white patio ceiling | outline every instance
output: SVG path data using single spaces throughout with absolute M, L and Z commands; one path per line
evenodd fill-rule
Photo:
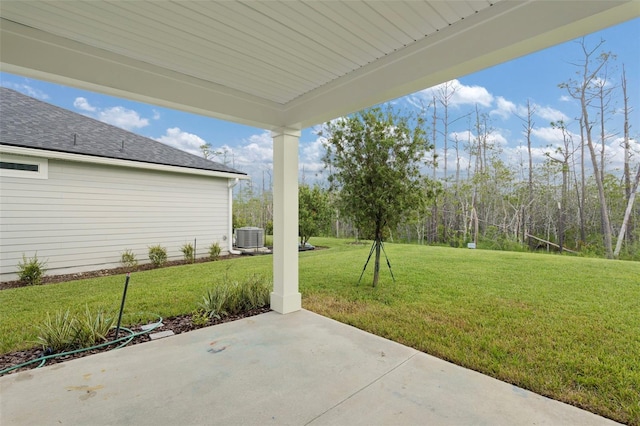
M 414 91 L 640 16 L 640 2 L 609 0 L 569 1 L 511 1 L 507 0 L 439 1 L 256 1 L 236 2 L 186 1 L 2 1 L 0 5 L 0 67 L 5 71 L 269 129 L 307 127 Z

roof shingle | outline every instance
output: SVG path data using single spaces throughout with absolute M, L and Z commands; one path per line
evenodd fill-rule
M 101 157 L 164 165 L 223 172 L 246 175 L 246 173 L 180 150 L 125 130 L 27 96 L 11 89 L 0 87 L 0 144 Z

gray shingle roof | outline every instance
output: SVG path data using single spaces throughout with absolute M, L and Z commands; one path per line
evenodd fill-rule
M 247 174 L 226 166 L 180 150 L 156 141 L 56 106 L 35 99 L 10 89 L 0 87 L 0 144 L 110 158 L 140 162 L 232 173 L 245 175 Z

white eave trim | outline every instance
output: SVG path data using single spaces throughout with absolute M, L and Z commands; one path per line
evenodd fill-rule
M 60 160 L 106 165 L 158 171 L 224 178 L 250 179 L 249 175 L 227 172 L 207 170 L 176 166 L 165 165 L 138 161 L 118 159 L 80 154 L 30 148 L 0 144 L 0 152 L 8 154 L 20 155 Z

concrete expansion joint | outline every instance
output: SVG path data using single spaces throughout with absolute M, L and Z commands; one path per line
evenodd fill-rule
M 421 352 L 415 351 L 412 355 L 407 358 L 373 380 L 367 384 L 366 384 L 352 393 L 323 412 L 319 414 L 305 424 L 305 426 L 311 424 L 316 420 L 332 410 L 336 408 L 366 389 L 370 387 L 408 362 L 413 358 Z M 382 357 L 386 357 L 385 353 L 381 350 L 380 355 Z

